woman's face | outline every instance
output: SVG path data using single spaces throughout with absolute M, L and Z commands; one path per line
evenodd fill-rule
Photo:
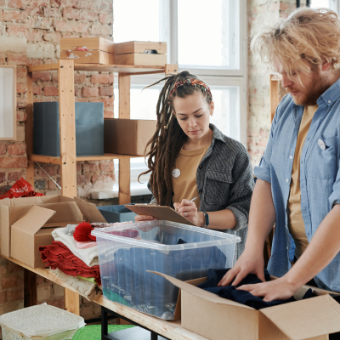
M 173 100 L 174 115 L 175 115 L 179 124 L 183 131 L 190 139 L 194 140 L 198 140 L 202 137 L 209 132 L 209 118 L 213 113 L 214 107 L 214 103 L 208 104 L 205 97 L 202 92 L 196 91 L 191 95 L 189 95 L 184 98 L 182 98 L 175 96 Z

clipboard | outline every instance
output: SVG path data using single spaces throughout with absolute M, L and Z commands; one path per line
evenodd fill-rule
M 186 224 L 190 225 L 195 226 L 195 224 L 175 211 L 174 209 L 168 206 L 163 206 L 152 204 L 137 204 L 133 205 L 125 205 L 125 207 L 139 215 L 146 215 L 151 216 L 160 220 L 165 220 L 177 223 Z

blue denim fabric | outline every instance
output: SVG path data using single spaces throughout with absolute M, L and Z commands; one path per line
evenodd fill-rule
M 310 242 L 321 222 L 330 211 L 334 204 L 340 204 L 340 186 L 339 155 L 340 147 L 339 143 L 340 129 L 340 80 L 338 80 L 317 99 L 318 109 L 314 116 L 307 135 L 302 151 L 300 163 L 301 208 L 307 237 Z M 304 110 L 303 106 L 296 105 L 290 95 L 285 95 L 278 107 L 273 121 L 267 146 L 259 166 L 254 169 L 255 177 L 271 183 L 272 194 L 276 215 L 276 225 L 272 248 L 272 255 L 267 268 L 273 276 L 283 276 L 291 267 L 289 256 L 290 250 L 294 245 L 288 230 L 287 202 L 289 197 L 292 167 L 299 128 Z M 340 253 L 338 253 L 328 266 L 316 276 L 315 280 L 320 287 L 340 292 Z

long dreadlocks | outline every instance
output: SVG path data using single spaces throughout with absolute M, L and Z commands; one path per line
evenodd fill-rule
M 149 170 L 139 175 L 139 178 L 144 174 L 151 172 L 149 183 L 157 203 L 161 205 L 169 205 L 173 196 L 172 179 L 172 171 L 179 153 L 187 138 L 186 134 L 182 130 L 173 114 L 174 109 L 172 102 L 169 97 L 173 98 L 176 96 L 183 98 L 194 93 L 194 91 L 201 91 L 204 95 L 209 105 L 211 102 L 211 95 L 209 96 L 203 88 L 193 85 L 188 82 L 177 88 L 169 95 L 176 82 L 199 78 L 187 71 L 183 71 L 175 75 L 168 75 L 159 81 L 147 87 L 147 88 L 166 80 L 164 87 L 161 90 L 156 107 L 157 123 L 156 130 L 153 136 L 148 143 L 146 149 L 150 146 L 150 150 L 146 155 L 148 158 L 148 166 Z

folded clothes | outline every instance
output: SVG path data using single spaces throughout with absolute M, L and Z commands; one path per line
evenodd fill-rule
M 85 242 L 80 242 L 76 241 L 76 247 L 79 249 L 83 249 L 95 247 L 97 246 L 97 242 L 93 241 Z
M 65 234 L 63 228 L 57 228 L 52 232 L 52 236 L 56 242 L 57 241 L 58 241 L 64 244 L 72 253 L 83 261 L 86 265 L 90 267 L 95 265 L 99 265 L 99 263 L 97 247 L 86 248 L 84 249 L 79 249 L 77 248 L 75 239 L 71 236 Z
M 52 273 L 62 280 L 64 282 L 69 285 L 76 290 L 79 294 L 87 299 L 87 300 L 92 301 L 96 300 L 101 294 L 101 290 L 99 289 L 97 284 L 94 278 L 88 278 L 76 277 L 68 275 L 63 272 L 58 268 L 54 269 L 50 269 Z
M 227 299 L 249 306 L 255 309 L 260 309 L 274 306 L 290 302 L 297 301 L 294 297 L 284 300 L 274 300 L 269 302 L 265 302 L 261 297 L 257 297 L 251 294 L 250 292 L 242 290 L 237 290 L 235 286 L 230 286 L 218 287 L 217 285 L 229 269 L 209 269 L 207 273 L 208 280 L 202 284 L 198 285 L 198 287 Z M 237 287 L 244 285 L 261 283 L 262 281 L 254 274 L 248 274 L 241 282 Z M 303 299 L 309 298 L 313 296 L 312 290 L 309 288 L 302 298 Z M 267 270 L 265 270 L 265 280 L 270 282 L 270 276 Z
M 91 224 L 95 229 L 100 228 L 104 228 L 109 227 L 126 224 L 130 224 L 134 222 L 117 222 L 115 223 L 91 223 Z M 63 230 L 66 235 L 73 236 L 75 229 L 78 225 L 79 224 L 68 224 Z
M 51 245 L 40 247 L 39 248 L 44 265 L 53 269 L 59 268 L 63 273 L 76 277 L 79 276 L 91 278 L 95 278 L 96 282 L 101 285 L 99 264 L 91 267 L 90 267 L 84 263 L 81 259 L 76 256 L 61 242 L 57 241 L 53 241 Z

